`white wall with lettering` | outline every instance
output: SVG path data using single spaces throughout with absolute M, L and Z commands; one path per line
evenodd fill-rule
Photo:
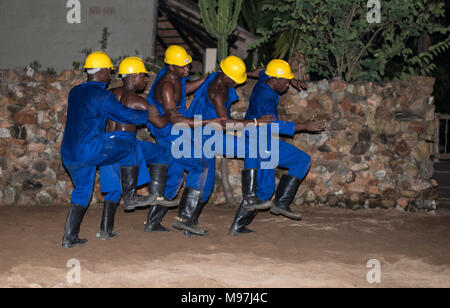
M 74 61 L 82 62 L 84 57 L 80 51 L 85 48 L 100 51 L 103 29 L 107 27 L 110 34 L 106 51 L 113 59 L 123 55 L 135 56 L 137 50 L 142 57 L 154 55 L 156 28 L 157 0 L 38 0 L 0 0 L 0 32 L 2 36 L 2 41 L 0 45 L 0 69 L 6 69 L 24 67 L 34 61 L 38 61 L 43 69 L 51 67 L 58 71 L 71 68 Z

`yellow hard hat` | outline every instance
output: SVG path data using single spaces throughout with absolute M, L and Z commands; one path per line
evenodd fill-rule
M 292 73 L 290 65 L 285 61 L 280 59 L 275 59 L 271 61 L 270 61 L 266 68 L 265 74 L 271 77 L 279 78 L 292 79 L 295 77 Z
M 221 61 L 220 66 L 221 70 L 230 78 L 237 83 L 240 84 L 244 83 L 247 79 L 246 68 L 245 63 L 239 57 L 233 56 L 229 56 L 227 57 Z
M 129 57 L 127 58 L 123 59 L 119 66 L 119 74 L 124 74 L 122 75 L 130 74 L 149 73 L 146 69 L 145 65 L 141 59 L 137 57 Z
M 87 56 L 84 67 L 85 69 L 102 68 L 114 69 L 113 65 L 110 58 L 105 52 L 101 51 L 97 51 L 92 53 Z
M 184 66 L 192 62 L 192 58 L 187 52 L 184 48 L 178 45 L 172 45 L 167 48 L 167 49 L 165 53 L 165 57 L 164 62 L 170 65 Z

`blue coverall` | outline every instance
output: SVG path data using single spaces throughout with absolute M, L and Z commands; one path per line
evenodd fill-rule
M 165 194 L 166 198 L 173 199 L 179 191 L 184 179 L 184 170 L 187 170 L 186 183 L 186 187 L 192 188 L 200 191 L 204 191 L 205 184 L 208 168 L 206 161 L 201 158 L 179 158 L 173 157 L 171 149 L 173 141 L 177 139 L 180 135 L 171 134 L 173 125 L 170 123 L 162 128 L 158 128 L 148 122 L 147 126 L 151 134 L 154 136 L 157 143 L 169 151 L 173 159 L 173 166 L 169 166 L 172 168 L 175 175 L 167 179 L 166 183 Z M 163 104 L 156 99 L 155 90 L 159 80 L 161 79 L 168 70 L 169 66 L 165 66 L 158 74 L 147 97 L 148 104 L 155 106 L 161 116 L 164 115 L 164 111 Z M 182 86 L 182 93 L 180 101 L 177 102 L 178 112 L 187 118 L 186 99 L 186 82 L 188 78 L 184 78 L 181 80 Z
M 106 89 L 106 83 L 91 81 L 75 87 L 69 92 L 67 117 L 64 135 L 61 147 L 61 154 L 63 163 L 72 178 L 74 189 L 72 193 L 72 203 L 87 207 L 92 194 L 97 166 L 104 166 L 116 163 L 120 166 L 137 166 L 139 163 L 138 148 L 136 144 L 120 138 L 112 138 L 104 133 L 108 118 L 120 123 L 130 123 L 139 125 L 147 123 L 148 111 L 139 111 L 131 109 L 118 102 L 114 95 Z
M 279 130 L 279 134 L 293 136 L 295 132 L 296 123 L 278 120 L 278 112 L 279 94 L 264 82 L 270 78 L 263 69 L 259 74 L 259 79 L 252 92 L 250 100 L 249 107 L 245 116 L 245 120 L 258 118 L 264 115 L 273 115 L 276 120 L 273 124 L 278 124 Z M 278 166 L 289 169 L 289 174 L 302 180 L 306 175 L 310 167 L 311 161 L 310 156 L 296 147 L 279 139 L 279 161 Z M 274 168 L 261 168 L 261 164 L 264 163 L 264 159 L 250 159 L 246 157 L 245 161 L 245 168 L 258 168 L 257 189 L 257 197 L 263 201 L 270 200 L 276 188 L 275 177 L 275 172 Z M 268 136 L 272 135 L 269 130 Z M 269 129 L 273 126 L 270 124 Z M 270 149 L 273 151 L 277 149 Z
M 166 149 L 159 145 L 151 142 L 142 141 L 136 138 L 136 133 L 119 131 L 105 133 L 110 138 L 116 138 L 123 139 L 136 144 L 138 148 L 139 164 L 138 186 L 143 185 L 151 181 L 147 165 L 152 164 L 163 164 L 169 166 L 167 177 L 169 179 L 174 176 L 172 160 L 168 149 Z M 117 163 L 113 165 L 105 166 L 100 167 L 99 174 L 102 193 L 106 193 L 104 200 L 110 201 L 116 203 L 120 201 L 121 194 L 120 177 L 120 167 Z
M 201 116 L 202 120 L 206 120 L 218 118 L 214 104 L 209 100 L 208 93 L 209 89 L 212 83 L 218 75 L 218 73 L 212 73 L 203 83 L 201 87 L 195 92 L 193 101 L 192 102 L 187 113 L 187 117 L 193 118 L 196 116 Z M 234 135 L 222 134 L 222 151 L 215 147 L 212 150 L 221 155 L 227 155 L 227 157 L 237 157 L 239 153 L 243 153 L 241 158 L 243 158 L 248 147 L 241 148 L 247 144 L 239 143 Z M 202 154 L 208 165 L 208 173 L 205 186 L 204 194 L 202 198 L 202 202 L 206 202 L 210 196 L 213 190 L 215 182 L 215 164 L 216 160 L 215 157 L 209 158 L 205 157 L 202 146 Z M 227 99 L 224 103 L 226 109 L 229 117 L 230 117 L 231 104 L 239 100 L 238 96 L 235 89 L 231 87 L 228 90 L 228 95 Z M 202 134 L 202 138 L 203 144 L 209 138 L 214 135 L 208 135 Z M 225 151 L 231 147 L 235 150 L 233 152 Z

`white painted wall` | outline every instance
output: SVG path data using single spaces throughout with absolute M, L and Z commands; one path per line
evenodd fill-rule
M 107 27 L 110 34 L 106 51 L 112 59 L 123 55 L 135 56 L 136 49 L 141 57 L 153 56 L 156 34 L 157 0 L 78 0 L 81 5 L 81 23 L 68 24 L 66 17 L 71 8 L 67 8 L 68 0 L 0 0 L 0 69 L 6 69 L 24 67 L 34 61 L 38 61 L 44 69 L 51 67 L 58 71 L 72 68 L 73 61 L 84 62 L 84 56 L 80 51 L 85 48 L 90 48 L 94 51 L 100 50 L 100 41 L 102 37 L 103 28 Z

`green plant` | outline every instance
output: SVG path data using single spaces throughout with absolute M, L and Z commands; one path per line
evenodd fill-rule
M 228 55 L 228 39 L 237 26 L 237 23 L 241 8 L 242 2 L 244 0 L 199 0 L 198 4 L 202 20 L 206 30 L 211 36 L 217 39 L 218 43 L 218 60 L 220 61 Z
M 153 71 L 151 72 L 157 73 L 166 65 L 164 62 L 164 58 L 162 57 L 157 57 L 153 58 L 149 57 L 144 58 L 144 62 L 148 71 Z
M 255 35 L 257 35 L 257 29 L 271 26 L 272 22 L 272 14 L 267 10 L 263 10 L 264 5 L 271 2 L 273 0 L 246 0 L 242 3 L 240 19 L 240 25 L 248 31 Z M 262 44 L 256 49 L 249 50 L 249 55 L 245 61 L 247 66 L 251 70 L 258 68 L 256 67 L 264 66 L 272 59 L 274 38 L 265 44 Z
M 77 70 L 78 69 L 81 67 L 81 63 L 77 61 L 74 61 L 72 64 L 73 69 Z
M 102 39 L 99 41 L 98 42 L 100 45 L 102 51 L 106 51 L 106 50 L 108 46 L 108 39 L 111 34 L 112 33 L 108 31 L 108 27 L 104 27 L 102 31 Z
M 28 65 L 33 71 L 38 72 L 39 72 L 42 66 L 40 63 L 41 62 L 39 62 L 35 60 L 36 61 L 34 61 Z
M 303 60 L 307 73 L 313 73 L 323 78 L 340 77 L 348 81 L 360 80 L 381 81 L 384 77 L 397 78 L 406 78 L 411 75 L 427 75 L 435 68 L 434 57 L 450 48 L 450 28 L 439 23 L 444 14 L 444 5 L 441 1 L 427 0 L 407 1 L 401 0 L 381 1 L 381 23 L 369 23 L 367 19 L 367 0 L 277 0 L 264 4 L 263 8 L 272 14 L 274 23 L 269 27 L 262 27 L 258 29 L 259 40 L 251 47 L 255 48 L 276 37 L 274 57 L 298 60 L 294 70 L 298 69 Z M 424 52 L 416 49 L 411 42 L 425 34 L 441 36 L 438 42 L 431 43 Z M 398 68 L 394 71 L 389 69 L 394 67 Z
M 57 73 L 53 67 L 49 67 L 46 69 L 46 73 L 49 75 L 56 75 Z

